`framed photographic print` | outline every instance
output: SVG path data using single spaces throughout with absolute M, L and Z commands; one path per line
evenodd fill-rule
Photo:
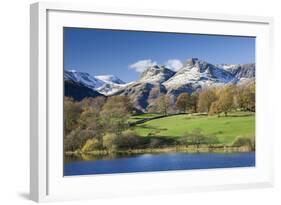
M 114 8 L 98 8 L 92 5 L 45 3 L 31 4 L 31 195 L 31 199 L 37 201 L 64 200 L 149 194 L 271 186 L 273 182 L 272 145 L 272 128 L 269 120 L 271 114 L 265 110 L 270 104 L 267 90 L 270 89 L 270 75 L 268 70 L 272 68 L 272 19 L 267 17 L 257 17 L 170 11 L 141 10 Z

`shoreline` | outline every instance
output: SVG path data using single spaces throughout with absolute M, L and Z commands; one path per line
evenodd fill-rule
M 135 154 L 153 154 L 153 153 L 157 154 L 162 153 L 177 152 L 194 153 L 198 152 L 201 153 L 206 153 L 219 152 L 224 153 L 239 152 L 243 153 L 246 152 L 251 152 L 256 151 L 247 146 L 235 147 L 230 147 L 226 146 L 222 147 L 198 147 L 200 148 L 194 147 L 176 146 L 174 147 L 154 148 L 135 149 L 121 150 L 110 150 L 112 151 L 106 150 L 99 150 L 84 152 L 78 151 L 80 150 L 74 151 L 66 151 L 65 150 L 64 155 L 68 156 L 75 155 L 88 155 L 101 156 L 105 156 L 114 154 L 118 154 L 122 155 L 122 154 L 126 155 Z

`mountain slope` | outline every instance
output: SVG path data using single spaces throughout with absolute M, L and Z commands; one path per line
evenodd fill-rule
M 135 108 L 139 109 L 137 110 L 145 111 L 151 99 L 152 100 L 161 94 L 165 94 L 166 90 L 164 86 L 158 83 L 137 82 L 136 82 L 131 84 L 130 84 L 123 89 L 115 93 L 115 95 L 128 96 L 133 104 Z
M 116 92 L 123 88 L 127 84 L 117 77 L 113 75 L 106 75 L 94 76 L 94 77 L 89 74 L 84 72 L 80 72 L 73 70 L 64 70 L 64 80 L 66 80 L 78 83 L 93 90 L 95 90 L 105 95 L 111 95 Z
M 95 76 L 95 78 L 100 80 L 106 83 L 113 84 L 124 84 L 126 83 L 117 77 L 113 75 L 98 75 L 100 76 Z
M 229 72 L 233 74 L 237 79 L 246 78 L 255 78 L 255 64 L 253 63 L 249 64 L 241 64 L 243 65 L 235 64 L 224 64 L 216 65 L 216 66 Z
M 167 89 L 178 88 L 176 87 L 181 87 L 184 85 L 193 85 L 191 86 L 196 87 L 200 86 L 202 87 L 206 86 L 209 86 L 213 84 L 223 84 L 231 82 L 233 80 L 235 80 L 235 76 L 229 72 L 223 69 L 221 69 L 211 64 L 204 61 L 199 60 L 196 58 L 192 58 L 187 61 L 184 65 L 175 75 L 165 82 L 163 83 Z
M 83 98 L 90 97 L 105 96 L 98 92 L 91 89 L 83 85 L 73 81 L 69 80 L 64 80 L 64 96 L 70 97 L 77 101 L 79 101 L 83 99 Z
M 154 83 L 162 83 L 172 77 L 175 73 L 175 72 L 163 66 L 160 66 L 156 65 L 148 68 L 142 73 L 140 77 L 139 82 Z
M 64 70 L 64 80 L 70 80 L 70 81 L 79 83 L 89 88 L 94 89 L 95 89 L 102 86 L 105 82 L 102 81 L 94 77 L 93 77 L 89 74 L 85 72 L 80 72 L 73 70 Z
M 106 83 L 104 85 L 96 89 L 99 92 L 107 96 L 113 95 L 117 93 L 119 91 L 123 89 L 132 83 L 122 84 Z
M 169 79 L 163 83 L 167 91 L 167 95 L 170 96 L 173 101 L 175 101 L 177 96 L 183 92 L 191 93 L 197 90 L 203 89 L 204 87 L 217 86 L 221 86 L 227 84 L 238 84 L 247 83 L 251 82 L 255 80 L 255 64 L 244 64 L 240 65 L 230 64 L 226 64 L 214 65 L 196 58 L 191 58 L 184 63 L 182 68 L 173 76 Z
M 101 76 L 96 76 L 94 77 L 104 82 L 104 84 L 100 87 L 96 89 L 99 92 L 105 95 L 111 95 L 117 92 L 127 86 L 129 84 L 127 84 L 123 81 L 117 77 L 113 75 L 99 75 Z

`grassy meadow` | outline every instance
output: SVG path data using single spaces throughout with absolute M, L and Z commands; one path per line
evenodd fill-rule
M 133 128 L 139 135 L 143 137 L 152 136 L 158 136 L 170 138 L 179 138 L 183 136 L 186 132 L 190 132 L 195 129 L 199 129 L 202 130 L 203 134 L 211 134 L 216 136 L 222 145 L 223 144 L 230 145 L 234 140 L 237 136 L 241 136 L 250 137 L 255 136 L 255 114 L 250 112 L 235 112 L 230 114 L 226 117 L 222 117 L 203 115 L 199 115 L 185 114 L 169 116 L 157 119 L 153 119 L 140 124 L 136 124 Z M 157 116 L 157 114 L 142 114 L 144 115 L 132 116 L 130 120 L 135 121 L 145 118 L 149 118 Z

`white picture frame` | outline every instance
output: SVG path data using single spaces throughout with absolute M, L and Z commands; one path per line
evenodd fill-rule
M 264 68 L 272 69 L 273 19 L 269 17 L 246 16 L 178 11 L 166 11 L 117 8 L 99 8 L 94 5 L 88 4 L 54 3 L 39 2 L 31 5 L 30 22 L 30 75 L 31 79 L 30 86 L 30 117 L 31 121 L 30 134 L 30 198 L 38 202 L 45 201 L 82 199 L 149 194 L 178 193 L 192 191 L 221 190 L 242 188 L 265 187 L 273 186 L 273 141 L 272 124 L 265 119 L 270 119 L 270 114 L 264 110 L 270 105 L 270 99 L 267 91 L 270 87 L 270 75 Z M 95 28 L 108 28 L 134 30 L 180 32 L 231 35 L 239 35 L 256 36 L 257 92 L 256 101 L 257 105 L 256 136 L 257 145 L 256 154 L 256 168 L 243 168 L 203 170 L 121 174 L 72 177 L 63 177 L 62 170 L 63 165 L 62 160 L 62 87 L 63 83 L 62 30 L 64 26 Z M 191 28 L 183 25 L 196 25 Z

